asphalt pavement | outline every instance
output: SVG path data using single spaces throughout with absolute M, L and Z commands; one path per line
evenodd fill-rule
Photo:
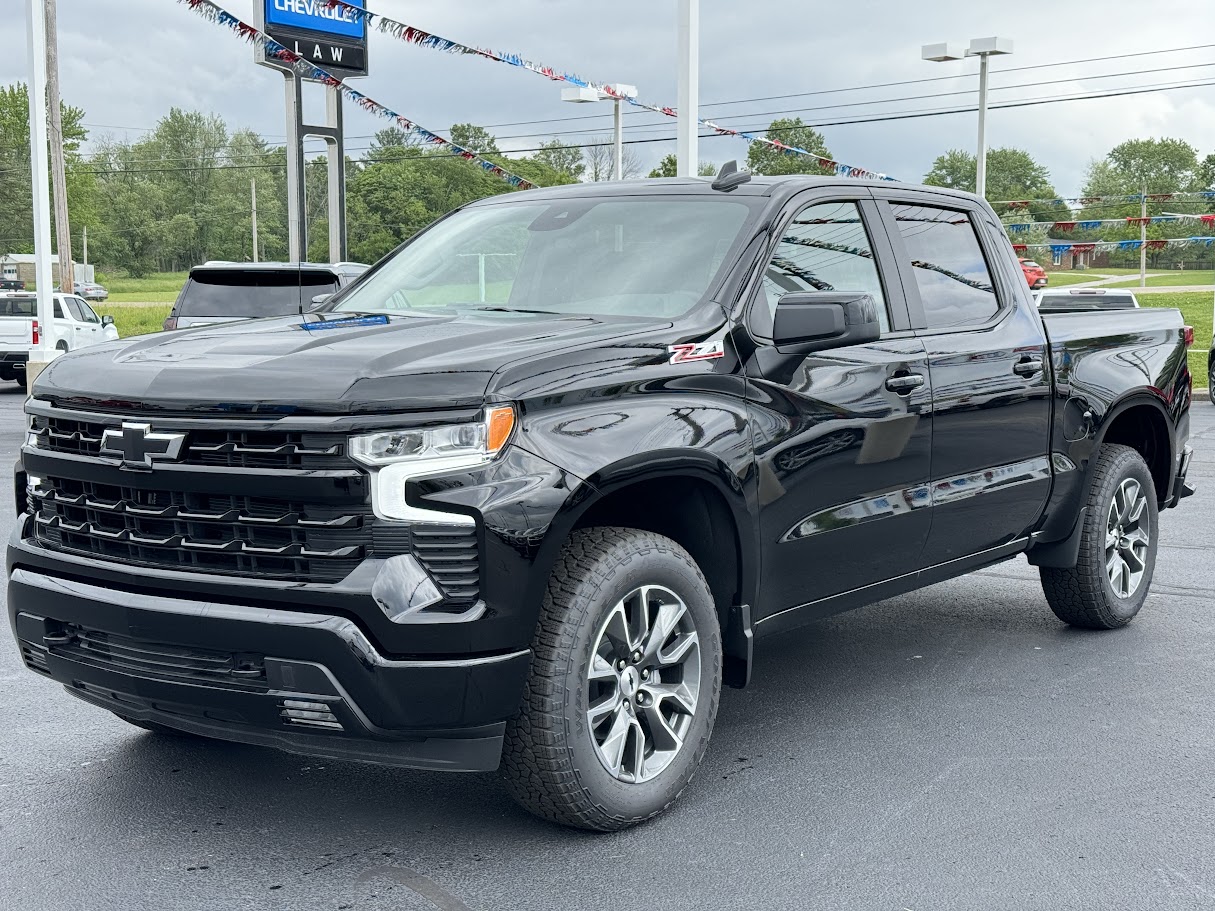
M 1162 545 L 1152 594 L 1138 619 L 1125 630 L 1103 633 L 1071 631 L 1050 614 L 1033 571 L 1021 560 L 867 608 L 761 644 L 753 686 L 725 691 L 708 756 L 693 784 L 668 814 L 640 828 L 607 837 L 560 829 L 533 819 L 511 803 L 495 774 L 457 775 L 394 770 L 297 757 L 265 749 L 148 734 L 65 694 L 60 687 L 23 669 L 8 633 L 0 641 L 0 891 L 4 906 L 24 911 L 228 909 L 750 909 L 787 908 L 916 911 L 999 909 L 1194 909 L 1215 907 L 1215 639 L 1210 541 L 1215 538 L 1215 408 L 1204 400 L 1193 405 L 1194 477 L 1200 493 L 1162 516 Z M 0 384 L 0 463 L 9 464 L 22 437 L 21 396 L 11 384 Z M 7 496 L 0 498 L 0 533 L 6 541 L 14 520 Z

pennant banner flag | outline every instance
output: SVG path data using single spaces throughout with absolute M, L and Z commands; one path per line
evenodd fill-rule
M 1190 220 L 1199 221 L 1206 225 L 1215 226 L 1215 214 L 1175 214 L 1147 217 L 1132 217 L 1079 221 L 1060 221 L 1022 222 L 1005 224 L 1005 228 L 1011 233 L 1022 233 L 1038 227 L 1054 230 L 1069 232 L 1076 229 L 1087 230 L 1097 229 L 1104 225 L 1127 225 L 1138 226 L 1142 224 L 1156 224 L 1178 222 Z
M 1210 247 L 1215 244 L 1215 236 L 1195 236 L 1197 237 L 1166 239 L 1153 239 L 1145 242 L 1135 239 L 1115 241 L 1101 241 L 1078 243 L 1063 243 L 1011 244 L 1016 253 L 1024 253 L 1031 249 L 1049 249 L 1053 254 L 1060 255 L 1067 253 L 1088 253 L 1097 250 L 1137 250 L 1143 247 L 1147 249 L 1157 250 L 1169 247 L 1184 247 L 1197 246 Z
M 630 97 L 619 95 L 609 84 L 594 82 L 573 74 L 531 61 L 517 54 L 475 47 L 442 37 L 341 0 L 320 0 L 329 9 L 339 9 L 357 21 L 364 20 L 381 32 L 403 41 L 445 53 L 474 56 L 514 66 L 554 81 L 591 89 L 611 98 L 615 98 L 650 112 L 672 118 L 679 118 L 674 107 L 649 104 Z M 799 155 L 815 158 L 819 166 L 839 176 L 888 181 L 896 179 L 884 174 L 839 162 L 813 152 L 753 133 L 721 126 L 711 121 L 698 118 L 698 123 L 719 135 L 730 136 L 773 147 L 788 155 Z
M 526 189 L 536 186 L 523 178 L 508 171 L 474 151 L 458 145 L 422 127 L 357 90 L 283 46 L 255 27 L 244 22 L 209 0 L 177 0 L 210 21 L 228 28 L 243 39 L 266 51 L 270 55 L 288 65 L 303 77 L 330 86 L 368 112 L 395 122 L 415 144 L 446 147 L 455 155 L 478 165 L 485 171 L 519 188 Z
M 1156 203 L 1187 199 L 1202 199 L 1215 200 L 1215 188 L 1201 191 L 1153 194 L 1116 195 L 1083 197 L 1058 197 L 1051 199 L 1015 200 L 991 201 L 992 206 L 1004 205 L 1014 209 L 1028 208 L 1033 204 L 1056 205 L 1077 204 L 1083 206 L 1088 206 L 1104 203 L 1129 203 L 1146 201 Z

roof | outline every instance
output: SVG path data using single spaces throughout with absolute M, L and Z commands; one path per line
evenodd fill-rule
M 342 272 L 366 270 L 370 267 L 364 263 L 342 262 L 334 264 L 322 263 L 258 262 L 209 261 L 192 268 L 191 272 L 202 269 L 212 270 L 253 271 L 336 271 Z
M 19 264 L 27 264 L 31 265 L 36 264 L 37 259 L 35 254 L 0 254 L 0 262 Z M 50 257 L 52 263 L 57 264 L 59 259 L 56 253 Z

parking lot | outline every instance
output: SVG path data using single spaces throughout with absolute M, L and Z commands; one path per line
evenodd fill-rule
M 710 752 L 695 781 L 671 812 L 640 828 L 607 837 L 551 827 L 514 806 L 495 775 L 444 775 L 311 760 L 265 749 L 151 735 L 66 695 L 59 686 L 23 669 L 9 635 L 0 644 L 0 721 L 8 748 L 0 752 L 0 893 L 7 907 L 26 909 L 515 909 L 692 908 L 955 909 L 1182 909 L 1215 907 L 1215 636 L 1211 612 L 1215 575 L 1209 546 L 1215 532 L 1215 408 L 1204 400 L 1193 405 L 1194 480 L 1200 493 L 1162 517 L 1162 543 L 1152 595 L 1139 618 L 1125 630 L 1101 634 L 1070 630 L 1049 613 L 1034 571 L 1021 560 L 836 618 L 760 645 L 754 683 L 746 691 L 725 690 Z M 0 385 L 0 462 L 9 465 L 22 438 L 21 394 L 12 383 Z M 0 531 L 6 541 L 14 521 L 6 496 Z

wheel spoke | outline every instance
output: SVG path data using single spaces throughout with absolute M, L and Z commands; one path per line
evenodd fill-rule
M 644 660 L 648 662 L 653 660 L 657 657 L 662 646 L 677 627 L 687 612 L 686 606 L 681 602 L 674 603 L 664 603 L 660 605 L 648 638 L 643 648 Z
M 631 774 L 634 781 L 639 782 L 645 779 L 646 740 L 645 733 L 639 721 L 634 716 L 630 721 L 628 729 L 631 735 L 629 739 L 632 749 L 626 754 L 630 766 L 624 770 Z
M 669 684 L 654 684 L 644 688 L 653 698 L 656 705 L 666 702 L 672 702 L 679 711 L 689 715 L 694 714 L 697 703 L 697 699 L 685 682 Z
M 633 724 L 626 711 L 622 707 L 617 709 L 610 730 L 599 748 L 602 756 L 610 772 L 616 777 L 620 776 L 628 736 Z
M 630 649 L 628 623 L 623 600 L 613 608 L 605 624 L 601 638 L 606 637 L 609 641 L 614 655 L 625 655 Z
M 1127 522 L 1133 526 L 1137 527 L 1147 505 L 1147 499 L 1143 496 L 1136 496 L 1131 503 L 1128 511 Z
M 698 634 L 694 631 L 681 634 L 667 651 L 658 650 L 656 658 L 660 667 L 671 667 L 681 664 L 693 649 L 698 648 Z
M 1123 561 L 1127 566 L 1129 571 L 1137 575 L 1143 572 L 1146 567 L 1146 562 L 1143 556 L 1136 552 L 1135 547 L 1128 547 L 1121 550 L 1121 554 Z
M 597 728 L 607 716 L 618 710 L 621 704 L 619 691 L 617 691 L 599 701 L 588 708 L 587 715 L 588 726 L 593 729 Z
M 642 715 L 649 729 L 650 736 L 655 750 L 668 751 L 678 750 L 682 745 L 682 739 L 670 725 L 662 712 L 660 704 L 655 703 L 645 706 L 642 711 Z
M 614 684 L 617 679 L 616 671 L 612 663 L 597 651 L 592 658 L 591 666 L 588 672 L 588 679 L 592 681 L 602 682 L 609 681 Z

